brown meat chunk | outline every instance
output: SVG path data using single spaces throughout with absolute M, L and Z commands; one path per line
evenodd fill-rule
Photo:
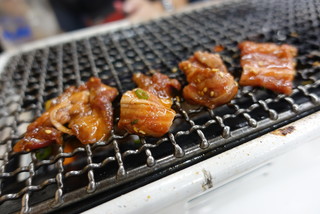
M 246 41 L 239 44 L 239 47 L 241 51 L 241 65 L 243 69 L 240 81 L 240 85 L 255 86 L 260 86 L 272 90 L 276 92 L 283 93 L 289 95 L 292 93 L 292 82 L 294 78 L 295 74 L 295 66 L 296 64 L 294 58 L 297 54 L 297 48 L 286 44 L 282 45 L 278 45 L 271 43 L 257 43 Z
M 137 72 L 133 77 L 133 81 L 140 87 L 125 93 L 122 97 L 120 103 L 121 108 L 120 111 L 120 120 L 118 125 L 120 129 L 125 129 L 127 132 L 143 136 L 147 136 L 160 137 L 169 131 L 176 113 L 171 108 L 172 102 L 172 98 L 176 92 L 180 90 L 181 86 L 179 82 L 175 79 L 171 79 L 167 76 L 157 72 L 150 77 Z
M 74 116 L 69 122 L 69 126 L 73 131 L 77 138 L 84 144 L 93 143 L 106 139 L 109 135 L 113 125 L 113 115 L 112 102 L 118 94 L 117 89 L 108 86 L 101 83 L 101 80 L 97 78 L 91 78 L 86 85 L 88 89 L 89 93 L 89 101 L 88 106 L 92 111 L 84 111 L 84 112 Z
M 198 51 L 192 56 L 187 60 L 180 63 L 179 67 L 185 74 L 189 83 L 183 90 L 183 96 L 189 103 L 202 105 L 212 109 L 223 104 L 227 103 L 237 94 L 238 88 L 238 84 L 234 80 L 233 76 L 228 72 L 222 60 L 218 54 L 213 54 L 206 52 L 202 52 Z
M 135 73 L 133 76 L 133 81 L 137 84 L 139 88 L 146 90 L 160 98 L 170 98 L 174 96 L 175 91 L 179 91 L 181 88 L 181 86 L 177 79 L 171 79 L 166 75 L 157 72 L 150 77 L 145 75 L 141 73 Z
M 162 99 L 151 93 L 142 89 L 138 88 L 131 91 L 127 91 L 122 97 L 120 103 L 121 108 L 120 111 L 120 120 L 118 124 L 119 128 L 124 129 L 130 133 L 132 133 L 143 136 L 147 136 L 160 137 L 169 131 L 176 113 L 171 108 L 171 102 L 168 102 L 168 99 Z
M 66 89 L 65 92 L 58 97 L 51 100 L 47 106 L 49 108 L 40 117 L 28 126 L 27 131 L 23 139 L 22 139 L 16 143 L 13 149 L 15 152 L 28 151 L 41 148 L 49 145 L 54 142 L 62 144 L 62 134 L 75 135 L 83 144 L 92 143 L 103 140 L 109 136 L 112 126 L 113 115 L 112 106 L 112 101 L 114 100 L 118 93 L 117 89 L 108 86 L 101 83 L 101 79 L 92 77 L 86 84 L 82 85 L 77 88 L 72 86 Z M 64 125 L 68 124 L 68 128 Z
M 31 129 L 27 131 L 23 139 L 24 140 L 19 141 L 14 147 L 14 151 L 17 152 L 24 151 L 28 151 L 45 147 L 50 145 L 55 142 L 59 143 L 57 144 L 62 144 L 62 139 L 61 132 L 54 128 L 50 127 L 44 127 L 40 126 L 34 129 Z

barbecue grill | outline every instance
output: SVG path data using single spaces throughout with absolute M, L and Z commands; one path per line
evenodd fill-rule
M 77 38 L 16 52 L 6 61 L 1 73 L 0 88 L 0 212 L 40 213 L 54 211 L 78 212 L 115 198 L 132 190 L 238 146 L 280 127 L 317 111 L 320 107 L 319 97 L 320 93 L 320 40 L 320 2 L 315 0 L 287 0 L 281 1 L 271 0 L 239 0 L 213 3 L 207 7 L 168 16 L 163 18 L 132 26 L 127 26 L 112 30 L 102 30 Z M 159 71 L 179 80 L 182 84 L 186 85 L 185 76 L 177 68 L 178 63 L 192 55 L 196 50 L 213 51 L 213 47 L 220 45 L 224 49 L 219 53 L 230 71 L 238 81 L 241 74 L 237 44 L 245 40 L 292 44 L 300 50 L 297 59 L 297 71 L 292 95 L 288 96 L 274 93 L 266 89 L 250 87 L 241 87 L 236 97 L 229 103 L 213 110 L 188 104 L 180 97 L 175 98 L 173 108 L 178 113 L 168 134 L 160 138 L 140 137 L 121 132 L 116 125 L 119 119 L 119 101 L 122 93 L 136 87 L 131 79 L 134 72 L 142 72 L 148 74 Z M 104 83 L 117 88 L 121 95 L 113 104 L 115 111 L 114 127 L 110 137 L 106 141 L 80 147 L 69 153 L 63 152 L 63 147 L 59 147 L 56 155 L 46 160 L 37 160 L 34 152 L 14 153 L 11 148 L 23 135 L 27 126 L 44 111 L 44 102 L 62 93 L 65 88 L 87 81 L 92 76 L 100 77 Z M 75 161 L 68 165 L 63 165 L 63 160 L 68 157 L 76 157 Z

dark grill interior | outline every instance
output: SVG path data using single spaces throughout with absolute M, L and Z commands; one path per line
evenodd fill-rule
M 0 205 L 1 213 L 7 213 L 21 210 L 23 212 L 47 212 L 64 208 L 68 205 L 83 200 L 82 204 L 88 207 L 95 205 L 89 197 L 108 192 L 107 196 L 99 201 L 108 200 L 132 189 L 240 144 L 282 125 L 311 113 L 319 109 L 320 80 L 320 2 L 315 0 L 265 0 L 257 1 L 245 0 L 214 5 L 206 8 L 157 20 L 136 26 L 96 35 L 83 39 L 27 52 L 12 57 L 3 71 L 0 82 Z M 297 74 L 294 83 L 295 87 L 291 96 L 277 94 L 261 88 L 241 87 L 237 97 L 228 104 L 213 110 L 188 105 L 182 98 L 176 99 L 173 108 L 179 113 L 170 132 L 161 138 L 140 138 L 126 134 L 122 135 L 116 128 L 119 114 L 119 97 L 114 103 L 116 120 L 112 136 L 106 141 L 78 148 L 71 153 L 63 153 L 62 147 L 58 147 L 58 154 L 48 160 L 38 161 L 34 152 L 16 154 L 12 152 L 12 146 L 23 134 L 27 125 L 43 112 L 45 101 L 59 95 L 67 86 L 80 84 L 93 76 L 99 76 L 105 84 L 117 87 L 121 93 L 136 87 L 131 79 L 133 73 L 139 71 L 147 73 L 157 70 L 179 80 L 182 84 L 186 84 L 185 78 L 181 71 L 177 70 L 177 64 L 191 55 L 197 50 L 212 51 L 213 46 L 222 45 L 224 49 L 221 54 L 229 70 L 238 80 L 241 73 L 237 44 L 244 40 L 263 42 L 288 43 L 294 45 L 300 50 L 297 59 Z M 63 157 L 78 156 L 77 160 L 69 165 L 63 165 Z

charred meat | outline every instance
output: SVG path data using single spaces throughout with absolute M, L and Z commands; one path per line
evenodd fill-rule
M 103 140 L 108 137 L 112 126 L 112 117 L 113 113 L 112 108 L 112 101 L 114 100 L 118 93 L 117 89 L 102 84 L 100 78 L 91 78 L 87 83 L 82 85 L 77 88 L 72 86 L 66 89 L 64 93 L 48 102 L 46 105 L 48 109 L 36 120 L 28 126 L 27 131 L 23 139 L 22 139 L 16 143 L 13 149 L 15 152 L 28 151 L 45 147 L 53 143 L 62 144 L 62 134 L 75 135 L 83 144 L 94 143 Z
M 294 78 L 295 74 L 295 66 L 296 64 L 294 58 L 297 54 L 297 48 L 286 44 L 282 45 L 278 45 L 271 43 L 257 43 L 246 41 L 239 44 L 239 47 L 241 51 L 241 65 L 243 69 L 242 75 L 240 81 L 240 85 L 256 86 L 260 86 L 274 91 L 279 93 L 283 93 L 289 95 L 292 93 L 292 82 Z
M 231 74 L 227 70 L 222 60 L 218 54 L 213 54 L 206 52 L 202 52 L 198 51 L 192 56 L 187 60 L 180 63 L 179 67 L 185 74 L 189 83 L 183 90 L 183 96 L 189 103 L 194 104 L 198 104 L 212 109 L 216 107 L 229 102 L 237 93 L 238 89 L 238 85 Z

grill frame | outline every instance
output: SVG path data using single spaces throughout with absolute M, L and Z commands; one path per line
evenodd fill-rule
M 309 99 L 312 101 L 307 104 L 300 105 L 298 110 L 294 105 L 294 103 L 291 98 L 286 98 L 285 96 L 281 95 L 278 96 L 278 99 L 286 99 L 286 102 L 293 102 L 293 103 L 292 107 L 294 111 L 287 112 L 286 114 L 282 115 L 280 115 L 278 119 L 272 123 L 271 124 L 269 120 L 267 125 L 263 122 L 261 122 L 258 126 L 261 131 L 265 128 L 270 127 L 264 131 L 259 132 L 258 135 L 260 135 L 273 129 L 284 124 L 279 122 L 287 120 L 287 122 L 289 122 L 288 118 L 291 118 L 291 120 L 298 119 L 293 117 L 294 116 L 298 113 L 304 112 L 305 114 L 309 114 L 317 110 L 319 106 L 318 102 L 317 97 L 309 96 L 309 94 L 307 95 L 311 98 Z M 193 163 L 211 156 L 212 154 L 203 155 L 206 153 L 202 151 L 204 150 L 199 150 L 199 146 L 197 145 L 184 152 L 186 153 L 184 157 L 179 159 L 179 167 L 182 168 L 189 164 L 182 162 L 190 159 L 188 155 L 192 154 L 192 157 L 197 160 L 193 162 Z M 230 142 L 234 142 L 235 145 L 229 145 L 230 148 L 241 143 L 242 142 L 235 142 L 233 138 L 231 137 L 230 137 L 226 140 L 222 137 L 219 138 L 220 141 L 215 141 L 215 143 L 209 143 L 209 147 L 207 148 L 206 152 L 210 151 L 212 152 L 217 145 L 221 142 L 223 142 L 223 146 Z M 171 160 L 176 160 L 176 157 L 172 156 L 170 156 L 160 162 L 158 160 L 157 164 L 157 168 L 163 168 L 173 164 Z M 69 204 L 65 202 L 70 200 L 70 204 L 76 200 L 71 200 L 73 199 L 75 195 L 79 195 L 80 193 L 82 196 L 83 191 L 86 192 L 86 187 L 82 187 L 84 188 L 81 188 L 80 192 L 73 192 L 73 194 L 69 194 L 70 199 L 68 199 L 68 196 L 64 195 L 64 205 L 65 205 Z M 112 187 L 114 186 L 110 185 L 114 179 L 109 180 L 111 181 L 105 180 L 105 182 L 100 182 L 98 187 L 102 187 L 100 191 L 103 191 Z M 121 167 L 121 160 L 120 160 L 116 158 L 120 166 L 118 173 L 117 183 L 114 185 L 120 185 L 122 180 L 121 176 L 123 175 L 123 169 L 125 169 Z M 46 204 L 42 204 L 40 207 L 36 207 L 32 208 L 33 213 L 34 212 L 41 211 L 41 209 L 47 208 L 47 205 L 51 205 L 52 201 L 50 201 Z M 76 63 L 75 68 L 76 72 L 75 73 L 75 82 L 79 84 L 81 80 L 80 74 L 76 67 L 78 63 Z M 41 114 L 42 108 L 43 98 L 39 97 L 38 108 L 36 114 L 37 115 Z M 59 172 L 61 177 L 63 174 L 63 168 L 61 159 L 57 161 L 57 166 L 61 171 Z M 40 78 L 40 90 L 44 90 L 44 85 L 45 81 L 44 79 L 45 77 L 40 75 L 39 80 Z M 270 116 L 271 115 L 273 114 L 268 107 L 269 102 L 263 102 L 259 104 L 262 106 L 266 106 L 265 110 L 269 112 Z M 294 93 L 307 91 L 309 89 L 304 87 L 302 85 L 300 88 L 296 88 Z M 95 70 L 94 65 L 92 66 L 93 57 L 88 52 L 88 56 L 92 69 L 93 67 L 93 74 Z M 144 171 L 140 169 L 136 169 L 136 171 L 131 171 L 132 175 L 133 174 L 139 173 L 142 177 Z M 61 189 L 61 185 L 63 186 L 62 178 L 57 178 L 56 182 Z M 102 50 L 104 56 L 107 60 L 106 61 L 110 62 L 108 54 L 106 50 Z M 88 174 L 89 180 L 94 179 L 92 173 L 90 173 L 91 169 L 88 170 Z M 153 173 L 154 170 L 149 168 L 145 168 L 147 174 Z M 91 183 L 88 187 L 93 189 L 89 189 L 89 192 L 94 190 L 95 189 L 95 185 Z M 91 153 L 91 148 L 92 147 L 88 146 L 84 149 L 87 153 Z M 44 70 L 45 69 L 47 61 L 43 60 L 41 66 Z M 29 207 L 27 206 L 22 206 L 23 212 L 27 212 Z M 57 194 L 58 194 L 56 201 L 57 202 L 62 201 L 59 197 L 60 192 L 58 190 Z M 90 46 L 90 43 L 86 42 L 84 42 L 84 46 L 86 47 Z M 250 128 L 252 133 L 258 130 L 257 128 Z M 226 130 L 223 135 L 228 138 L 228 130 Z M 27 200 L 29 194 L 25 194 L 23 200 Z M 62 85 L 58 86 L 58 91 L 61 92 L 62 90 Z M 178 30 L 182 31 L 180 32 L 186 32 L 183 28 L 179 27 Z M 11 84 L 10 81 L 5 81 L 8 79 L 6 79 L 2 82 L 9 84 Z M 147 65 L 149 64 L 149 68 L 152 68 L 152 64 L 151 66 L 149 62 L 143 63 Z M 25 89 L 19 90 L 22 92 L 22 94 L 21 94 L 23 98 Z M 118 144 L 113 142 L 114 146 L 117 150 Z M 31 62 L 33 55 L 29 55 L 28 57 L 29 57 L 30 62 Z M 203 30 L 199 30 L 198 32 L 202 34 L 204 34 Z M 249 138 L 253 136 L 248 136 L 248 138 L 243 140 L 243 142 L 248 140 Z M 215 153 L 214 152 L 212 153 L 216 154 L 220 152 L 224 150 L 223 149 Z M 89 166 L 92 162 L 92 160 L 88 160 Z M 172 169 L 172 171 L 167 173 L 171 173 L 175 171 L 177 169 Z M 45 49 L 44 54 L 50 54 L 45 51 L 49 49 Z M 74 55 L 71 56 L 75 59 L 77 59 L 78 58 Z M 226 58 L 223 59 L 228 62 L 228 59 L 230 62 L 230 59 Z M 86 197 L 90 197 L 91 195 L 86 193 Z M 126 182 L 130 182 L 132 180 L 128 179 L 127 178 Z M 111 68 L 114 64 L 108 64 Z M 130 177 L 130 173 L 127 173 L 127 177 Z M 28 181 L 32 183 L 32 175 L 30 180 Z M 190 52 L 194 52 L 189 48 L 188 48 Z M 130 63 L 126 64 L 129 68 Z M 140 34 L 136 32 L 139 37 L 141 35 Z M 74 45 L 71 45 L 72 48 L 75 48 Z M 239 129 L 240 134 L 243 131 Z M 150 44 L 146 44 L 146 46 L 150 46 Z M 138 55 L 139 55 L 139 51 L 136 51 Z M 28 75 L 27 71 L 24 75 Z M 195 129 L 196 131 L 200 129 L 201 127 L 197 129 Z M 250 134 L 246 131 L 246 135 Z M 136 179 L 139 177 L 134 177 L 136 178 L 132 178 L 132 179 Z M 111 69 L 112 72 L 116 69 Z M 122 155 L 124 155 L 119 153 L 121 158 Z M 161 23 L 161 20 L 167 20 L 165 19 L 161 19 L 160 21 Z M 139 56 L 143 55 L 141 52 Z M 298 116 L 305 116 L 302 114 Z M 157 176 L 161 178 L 162 175 Z M 96 191 L 95 194 L 99 192 L 99 191 Z M 75 42 L 71 43 L 75 45 Z M 29 71 L 31 70 L 29 69 L 25 69 Z M 62 80 L 58 81 L 62 83 Z M 177 17 L 176 15 L 172 17 Z M 116 76 L 118 75 L 114 74 L 112 74 Z M 239 135 L 236 137 L 239 138 Z M 199 45 L 203 46 L 203 44 Z M 175 146 L 173 142 L 173 146 Z M 26 84 L 22 84 L 25 85 L 26 87 Z M 85 197 L 81 198 L 84 199 Z M 269 30 L 272 31 L 272 29 Z M 166 67 L 169 68 L 169 66 Z M 176 104 L 179 105 L 179 103 Z M 155 22 L 150 22 L 153 23 Z M 145 57 L 140 57 L 143 58 Z M 5 87 L 7 86 L 6 84 Z M 183 111 L 182 114 L 183 116 Z M 189 115 L 188 113 L 187 116 Z M 268 127 L 263 127 L 266 126 Z

